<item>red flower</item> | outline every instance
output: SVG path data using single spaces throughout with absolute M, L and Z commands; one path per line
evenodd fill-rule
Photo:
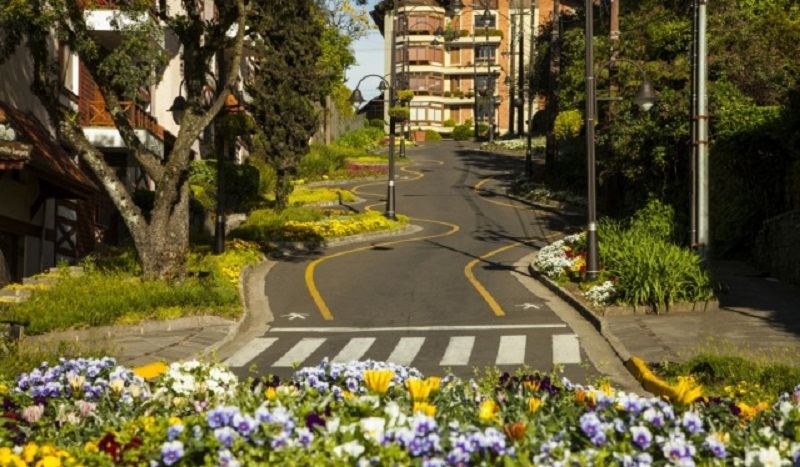
M 108 433 L 98 442 L 98 448 L 110 456 L 117 462 L 120 458 L 120 451 L 121 445 L 117 442 L 114 433 Z

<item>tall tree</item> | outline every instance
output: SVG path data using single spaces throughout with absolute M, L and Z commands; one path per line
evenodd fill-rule
M 98 41 L 86 21 L 85 10 L 94 4 L 85 0 L 11 0 L 0 9 L 0 60 L 6 59 L 20 47 L 26 47 L 33 61 L 32 90 L 46 109 L 62 140 L 77 152 L 99 181 L 116 207 L 130 233 L 146 277 L 172 279 L 184 277 L 189 243 L 189 211 L 188 165 L 191 159 L 191 147 L 222 108 L 238 73 L 244 38 L 247 7 L 244 0 L 214 0 L 215 17 L 210 20 L 204 17 L 202 1 L 182 0 L 182 11 L 156 10 L 152 0 L 117 0 L 112 26 L 119 31 L 120 43 L 111 49 Z M 134 204 L 132 196 L 98 148 L 92 145 L 71 112 L 59 104 L 58 57 L 51 51 L 55 39 L 67 45 L 91 73 L 105 101 L 106 108 L 128 149 L 149 178 L 155 182 L 155 202 L 149 218 Z M 121 102 L 133 99 L 140 88 L 157 82 L 162 75 L 166 57 L 162 45 L 165 25 L 176 36 L 181 46 L 186 92 L 186 109 L 172 150 L 162 158 L 140 142 Z M 215 74 L 214 60 L 219 50 L 229 50 L 225 76 L 215 77 L 220 86 L 209 86 L 209 77 Z M 206 91 L 215 88 L 215 94 L 208 99 Z M 231 29 L 236 31 L 235 37 L 228 36 Z
M 276 2 L 272 0 L 259 0 L 254 5 L 254 21 L 251 26 L 251 31 L 255 73 L 250 82 L 245 83 L 250 99 L 247 106 L 260 132 L 255 137 L 256 155 L 264 158 L 275 170 L 277 175 L 276 192 L 276 208 L 282 209 L 286 208 L 291 188 L 291 179 L 296 173 L 300 159 L 309 151 L 309 139 L 317 126 L 317 112 L 314 106 L 320 95 L 320 86 L 325 84 L 318 61 L 321 51 L 321 38 L 325 30 L 325 20 L 315 0 L 299 0 L 292 2 Z

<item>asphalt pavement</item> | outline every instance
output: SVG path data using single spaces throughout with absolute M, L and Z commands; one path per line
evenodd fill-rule
M 326 250 L 321 254 L 287 257 L 278 261 L 266 278 L 265 289 L 274 319 L 268 331 L 242 347 L 226 361 L 241 376 L 251 371 L 288 376 L 294 367 L 318 364 L 324 357 L 338 362 L 371 358 L 415 366 L 427 374 L 441 374 L 449 370 L 460 376 L 472 376 L 476 369 L 492 366 L 511 371 L 524 366 L 545 371 L 558 367 L 573 381 L 582 381 L 599 374 L 588 360 L 579 336 L 549 308 L 549 304 L 522 285 L 512 274 L 515 262 L 544 244 L 561 236 L 569 223 L 563 212 L 548 212 L 505 195 L 504 182 L 522 170 L 523 158 L 480 151 L 475 144 L 443 141 L 408 150 L 409 163 L 398 170 L 397 210 L 423 229 L 407 235 Z M 352 208 L 384 210 L 386 181 L 351 184 L 358 196 L 368 201 Z

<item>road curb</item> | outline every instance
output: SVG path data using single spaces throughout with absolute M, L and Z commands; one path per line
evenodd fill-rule
M 592 324 L 608 343 L 624 365 L 632 358 L 630 353 L 619 338 L 610 331 L 604 318 L 596 315 L 572 294 L 544 275 L 533 266 L 535 260 L 528 264 L 530 274 L 554 293 L 574 308 L 588 321 Z
M 275 251 L 280 256 L 289 255 L 300 252 L 318 252 L 324 249 L 348 245 L 350 244 L 412 234 L 420 231 L 423 227 L 412 224 L 408 225 L 400 229 L 389 230 L 370 232 L 337 238 L 324 241 L 319 243 L 313 242 L 268 242 L 267 246 Z

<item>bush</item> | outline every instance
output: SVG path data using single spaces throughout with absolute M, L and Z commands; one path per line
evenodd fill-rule
M 225 206 L 228 212 L 241 212 L 247 210 L 260 199 L 260 170 L 249 163 L 243 164 L 236 164 L 232 162 L 223 162 L 223 175 L 225 179 Z M 207 210 L 215 209 L 217 194 L 217 177 L 216 160 L 201 160 L 191 162 L 189 178 L 190 188 L 195 199 Z
M 371 119 L 367 121 L 367 126 L 373 128 L 379 129 L 383 131 L 385 125 L 383 120 L 381 119 Z
M 298 167 L 298 177 L 301 179 L 313 179 L 320 178 L 324 175 L 344 168 L 347 157 L 355 157 L 364 153 L 363 151 L 334 144 L 330 145 L 312 144 L 309 153 L 302 158 Z
M 451 135 L 454 140 L 461 141 L 470 139 L 473 134 L 473 129 L 471 124 L 463 123 L 465 124 L 458 125 L 454 127 Z
M 336 139 L 333 144 L 340 147 L 366 150 L 378 146 L 381 140 L 384 136 L 383 126 L 379 127 L 368 126 L 360 128 L 343 134 Z
M 650 306 L 657 310 L 661 310 L 676 302 L 693 302 L 709 300 L 713 297 L 710 277 L 701 265 L 699 256 L 695 252 L 666 241 L 662 232 L 653 233 L 653 226 L 659 223 L 640 219 L 635 221 L 628 227 L 618 222 L 607 220 L 601 222 L 598 231 L 600 256 L 604 272 L 614 278 L 618 299 L 633 306 Z
M 452 128 L 456 126 L 456 123 L 454 119 L 451 118 L 444 120 L 443 124 L 445 127 Z
M 558 113 L 555 120 L 553 128 L 553 133 L 558 140 L 566 140 L 579 136 L 583 125 L 583 118 L 581 112 L 577 110 L 567 110 Z
M 425 137 L 426 141 L 440 141 L 442 138 L 440 134 L 437 131 L 428 129 L 430 130 L 425 130 Z
M 317 188 L 312 188 L 298 187 L 293 190 L 289 197 L 289 204 L 294 206 L 337 201 L 341 198 L 342 202 L 353 202 L 357 198 L 350 190 L 323 187 Z

